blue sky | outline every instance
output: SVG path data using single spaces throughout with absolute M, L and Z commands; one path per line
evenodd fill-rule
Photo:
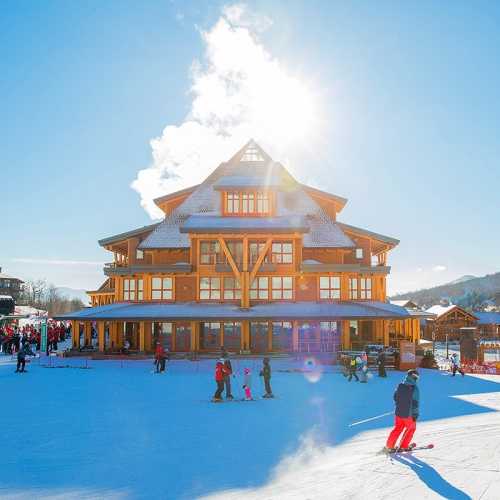
M 286 71 L 314 88 L 319 119 L 304 144 L 296 144 L 291 169 L 302 180 L 350 199 L 341 220 L 399 238 L 401 243 L 388 259 L 393 268 L 390 290 L 407 290 L 445 282 L 464 274 L 480 275 L 500 271 L 499 186 L 500 64 L 500 4 L 493 2 L 373 2 L 265 2 L 247 2 L 249 11 L 272 20 L 272 25 L 258 34 L 260 44 Z M 140 203 L 140 195 L 130 187 L 140 170 L 152 164 L 150 140 L 161 135 L 167 125 L 179 126 L 192 109 L 190 68 L 196 59 L 203 64 L 206 45 L 199 31 L 212 29 L 227 2 L 160 1 L 3 2 L 0 20 L 0 158 L 2 185 L 3 229 L 0 264 L 6 272 L 28 278 L 46 278 L 56 284 L 80 288 L 96 288 L 104 277 L 98 263 L 110 258 L 97 244 L 97 239 L 152 222 Z

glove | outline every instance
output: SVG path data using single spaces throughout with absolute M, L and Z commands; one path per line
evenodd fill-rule
M 418 414 L 417 416 L 413 416 L 412 418 L 414 422 L 416 422 L 418 418 Z

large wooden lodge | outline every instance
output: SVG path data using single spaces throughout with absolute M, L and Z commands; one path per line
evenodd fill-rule
M 99 351 L 117 352 L 127 339 L 133 351 L 150 352 L 159 339 L 172 351 L 215 352 L 223 346 L 233 352 L 331 352 L 340 349 L 353 349 L 375 343 L 388 345 L 400 339 L 419 340 L 419 318 L 412 317 L 405 308 L 391 304 L 386 299 L 386 280 L 390 271 L 386 255 L 400 242 L 393 238 L 339 222 L 337 217 L 347 203 L 347 199 L 298 183 L 280 163 L 272 160 L 254 141 L 250 141 L 230 160 L 221 164 L 200 184 L 154 200 L 165 216 L 161 222 L 102 239 L 99 244 L 113 254 L 113 261 L 103 268 L 107 279 L 98 290 L 89 292 L 92 307 L 63 317 L 73 321 L 73 345 L 75 349 L 91 343 L 91 327 L 97 328 Z

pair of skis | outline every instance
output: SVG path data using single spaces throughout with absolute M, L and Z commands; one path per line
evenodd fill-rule
M 380 454 L 384 454 L 389 456 L 394 455 L 405 453 L 411 453 L 415 451 L 432 449 L 434 448 L 434 444 L 429 444 L 421 446 L 419 446 L 415 443 L 411 443 L 409 449 L 405 450 L 401 449 L 396 449 L 393 451 L 389 451 L 384 448 L 380 453 Z

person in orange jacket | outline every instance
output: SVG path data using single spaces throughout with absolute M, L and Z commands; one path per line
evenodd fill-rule
M 157 342 L 155 353 L 155 357 L 156 373 L 161 373 L 165 371 L 166 355 L 165 350 L 161 343 Z
M 215 371 L 215 378 L 217 389 L 213 397 L 213 402 L 218 402 L 223 401 L 222 397 L 222 393 L 224 389 L 224 381 L 227 371 L 224 365 L 224 359 L 222 359 L 217 361 Z

